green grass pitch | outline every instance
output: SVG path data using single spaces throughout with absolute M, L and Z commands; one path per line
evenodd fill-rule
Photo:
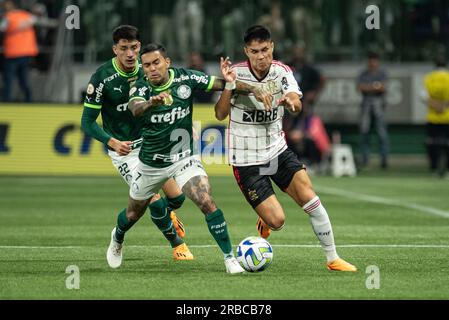
M 330 272 L 325 269 L 324 256 L 314 235 L 307 217 L 289 198 L 276 190 L 287 216 L 285 228 L 268 238 L 274 249 L 274 261 L 266 271 L 256 274 L 226 275 L 221 253 L 208 232 L 202 213 L 188 200 L 178 212 L 187 229 L 186 240 L 195 257 L 195 261 L 173 262 L 171 249 L 146 214 L 126 236 L 123 265 L 115 271 L 108 267 L 105 254 L 118 211 L 125 206 L 127 199 L 127 187 L 119 177 L 0 177 L 0 299 L 244 299 L 449 299 L 449 183 L 424 174 L 384 174 L 379 176 L 370 173 L 354 178 L 313 177 L 314 184 L 331 217 L 339 255 L 359 267 L 357 273 Z M 214 197 L 225 214 L 234 246 L 245 237 L 256 234 L 256 216 L 239 191 L 232 177 L 211 177 Z M 72 290 L 66 289 L 66 267 L 76 265 L 80 271 L 80 289 Z M 367 289 L 371 274 L 366 272 L 369 266 L 378 266 L 380 289 Z

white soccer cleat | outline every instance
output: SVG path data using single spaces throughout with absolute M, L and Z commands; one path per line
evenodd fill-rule
M 232 274 L 244 273 L 245 271 L 235 257 L 231 257 L 224 260 L 224 261 L 226 268 L 226 272 Z
M 122 244 L 121 244 L 114 240 L 114 237 L 116 229 L 115 227 L 112 231 L 111 236 L 111 241 L 107 251 L 107 261 L 110 267 L 113 268 L 119 268 L 122 262 Z

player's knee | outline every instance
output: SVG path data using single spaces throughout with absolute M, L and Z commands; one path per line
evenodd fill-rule
M 186 195 L 182 194 L 181 195 L 175 198 L 168 198 L 167 196 L 168 205 L 170 208 L 175 210 L 180 208 L 185 200 L 185 196 Z
M 267 223 L 269 226 L 273 231 L 277 231 L 281 230 L 284 226 L 285 222 L 285 217 L 278 217 L 271 219 L 269 223 L 268 221 Z
M 150 205 L 155 202 L 161 199 L 161 196 L 158 194 L 154 194 L 150 200 Z
M 163 198 L 159 197 L 159 199 L 155 201 L 151 202 L 149 206 L 152 218 L 159 218 L 165 216 L 167 207 L 167 201 Z
M 278 231 L 282 230 L 285 224 L 284 220 L 282 223 L 279 223 L 277 224 L 273 227 L 272 228 L 273 231 Z

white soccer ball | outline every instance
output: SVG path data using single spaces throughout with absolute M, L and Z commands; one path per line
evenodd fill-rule
M 241 241 L 237 248 L 237 258 L 240 263 L 244 269 L 250 272 L 259 272 L 264 270 L 272 263 L 273 257 L 273 250 L 271 246 L 265 238 L 250 236 Z

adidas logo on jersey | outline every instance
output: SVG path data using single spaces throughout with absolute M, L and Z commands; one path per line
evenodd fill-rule
M 274 109 L 270 111 L 257 110 L 251 111 L 244 111 L 242 115 L 242 121 L 245 122 L 254 123 L 252 122 L 259 123 L 270 122 L 274 121 L 278 119 L 278 109 Z

